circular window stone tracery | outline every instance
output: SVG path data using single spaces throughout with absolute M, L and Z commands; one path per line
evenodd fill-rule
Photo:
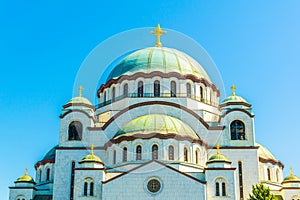
M 161 184 L 159 180 L 155 179 L 152 179 L 148 181 L 147 186 L 148 191 L 152 193 L 156 193 L 160 191 L 161 187 Z

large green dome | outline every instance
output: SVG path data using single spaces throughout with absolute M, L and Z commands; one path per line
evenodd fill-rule
M 163 47 L 150 47 L 144 49 L 138 50 L 130 54 L 120 61 L 112 71 L 108 77 L 107 80 L 115 79 L 121 76 L 126 75 L 132 75 L 139 72 L 146 73 L 148 74 L 152 72 L 156 71 L 164 73 L 176 72 L 182 75 L 186 75 L 190 74 L 195 76 L 199 78 L 204 78 L 209 81 L 211 80 L 201 65 L 191 57 L 184 53 L 175 49 Z
M 120 129 L 114 137 L 115 138 L 122 136 L 145 135 L 156 134 L 156 133 L 164 135 L 173 134 L 175 134 L 182 137 L 188 137 L 194 139 L 199 139 L 199 138 L 195 132 L 185 123 L 178 119 L 173 117 L 161 114 L 149 114 L 151 115 L 147 115 L 139 117 L 129 122 Z

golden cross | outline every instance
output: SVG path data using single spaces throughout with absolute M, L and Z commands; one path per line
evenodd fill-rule
M 26 166 L 26 170 L 25 173 L 27 176 L 28 172 L 28 166 Z
M 84 88 L 81 86 L 78 88 L 79 93 L 79 97 L 82 97 L 82 92 Z
M 157 37 L 157 41 L 155 46 L 157 47 L 161 47 L 162 45 L 160 41 L 160 39 L 161 35 L 166 34 L 164 33 L 168 33 L 167 32 L 160 28 L 160 24 L 158 24 L 156 28 L 157 29 L 155 29 L 152 31 L 150 32 L 153 34 Z
M 95 147 L 93 143 L 91 146 L 91 154 L 94 155 L 94 147 Z
M 216 145 L 217 151 L 218 156 L 220 153 L 220 145 L 218 144 Z
M 235 96 L 235 90 L 236 88 L 234 84 L 231 86 L 232 94 L 232 96 Z
M 290 176 L 292 176 L 293 175 L 292 170 L 293 169 L 291 165 L 290 170 Z

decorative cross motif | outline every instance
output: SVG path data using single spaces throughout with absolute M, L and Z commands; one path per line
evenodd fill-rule
M 234 84 L 231 86 L 232 94 L 232 96 L 235 96 L 235 90 L 236 88 Z
M 292 171 L 293 169 L 291 165 L 290 170 L 290 176 L 294 175 L 293 174 Z
M 78 88 L 79 93 L 79 97 L 82 97 L 82 92 L 84 88 L 81 86 Z
M 26 166 L 25 174 L 27 175 L 28 173 L 28 166 Z
M 93 143 L 91 146 L 91 155 L 94 155 L 94 147 L 95 147 Z
M 218 156 L 220 153 L 220 145 L 218 144 L 216 145 L 217 151 Z
M 157 47 L 161 47 L 162 45 L 160 41 L 160 39 L 161 35 L 166 34 L 164 33 L 168 33 L 160 28 L 160 24 L 158 24 L 156 28 L 157 29 L 155 29 L 152 31 L 150 32 L 153 34 L 157 37 L 157 41 L 155 46 Z

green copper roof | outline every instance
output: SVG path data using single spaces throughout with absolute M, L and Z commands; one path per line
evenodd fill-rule
M 248 103 L 245 99 L 239 96 L 235 96 L 237 95 L 233 96 L 230 96 L 226 98 L 221 102 L 224 103 L 228 103 L 237 102 L 241 102 Z
M 284 178 L 283 183 L 288 182 L 300 182 L 300 178 L 295 175 L 291 174 L 290 175 Z
M 79 162 L 80 164 L 86 162 L 90 162 L 103 163 L 102 161 L 98 156 L 94 155 L 93 150 L 91 153 L 87 155 Z
M 87 99 L 83 97 L 78 97 L 80 96 L 76 97 L 75 97 L 70 100 L 67 104 L 83 104 L 92 105 L 92 103 Z
M 139 72 L 148 73 L 152 72 L 157 71 L 164 73 L 175 72 L 185 75 L 190 74 L 194 75 L 199 78 L 204 78 L 210 81 L 209 77 L 201 65 L 196 61 L 192 58 L 186 54 L 175 49 L 163 47 L 150 47 L 144 49 L 138 50 L 132 53 L 126 57 L 118 64 L 117 64 L 108 77 L 107 81 L 114 78 L 117 78 L 123 75 L 132 75 Z
M 227 157 L 217 152 L 215 155 L 211 156 L 207 162 L 207 163 L 214 162 L 230 162 Z
M 168 135 L 166 134 L 175 134 L 184 137 L 188 136 L 189 137 L 194 139 L 200 139 L 199 138 L 195 132 L 185 123 L 178 119 L 173 117 L 161 114 L 149 114 L 151 115 L 147 115 L 139 117 L 131 121 L 125 125 L 118 131 L 114 137 L 125 136 L 130 136 L 138 134 L 144 134 L 144 135 L 156 133 Z

